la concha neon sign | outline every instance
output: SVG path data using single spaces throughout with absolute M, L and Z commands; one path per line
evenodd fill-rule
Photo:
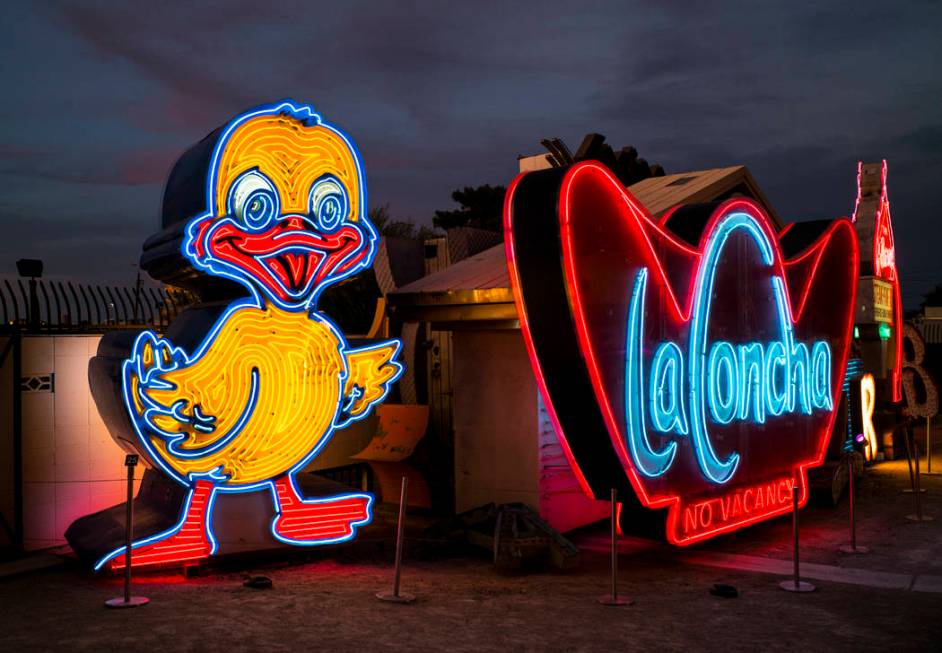
M 319 452 L 337 430 L 366 416 L 385 396 L 404 368 L 397 360 L 401 342 L 393 340 L 352 348 L 336 325 L 316 307 L 322 290 L 370 267 L 379 237 L 366 215 L 365 177 L 359 154 L 349 138 L 306 105 L 286 101 L 249 110 L 209 136 L 216 139 L 207 166 L 195 173 L 205 180 L 205 209 L 187 219 L 181 254 L 201 273 L 229 279 L 245 288 L 247 297 L 231 302 L 194 349 L 188 350 L 149 330 L 139 334 L 117 380 L 141 455 L 188 490 L 179 521 L 172 528 L 134 543 L 133 566 L 202 560 L 217 550 L 211 522 L 214 499 L 220 492 L 270 492 L 276 512 L 269 528 L 276 539 L 293 545 L 318 545 L 349 540 L 371 517 L 372 495 L 356 492 L 314 499 L 302 498 L 293 476 Z M 100 559 L 95 568 L 124 566 L 123 546 Z
M 659 222 L 654 220 L 605 167 L 589 161 L 564 170 L 556 169 L 520 175 L 508 191 L 505 212 L 506 246 L 511 279 L 526 346 L 550 415 L 574 471 L 588 494 L 602 499 L 615 487 L 623 503 L 667 509 L 667 537 L 674 544 L 689 544 L 789 511 L 792 488 L 797 483 L 802 506 L 808 498 L 806 469 L 822 463 L 833 423 L 850 343 L 858 265 L 857 240 L 852 224 L 846 219 L 789 226 L 779 234 L 758 204 L 746 198 L 674 209 Z

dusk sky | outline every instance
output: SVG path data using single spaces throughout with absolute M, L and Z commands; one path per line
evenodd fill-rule
M 671 172 L 746 164 L 785 221 L 838 217 L 853 211 L 857 161 L 888 160 L 890 193 L 905 306 L 914 307 L 931 284 L 942 281 L 940 193 L 942 189 L 942 2 L 714 3 L 660 2 L 410 3 L 251 1 L 180 4 L 169 2 L 19 2 L 7 2 L 0 27 L 2 91 L 0 131 L 0 217 L 6 233 L 0 240 L 0 275 L 15 275 L 14 260 L 25 256 L 44 259 L 48 275 L 132 284 L 142 240 L 157 229 L 164 178 L 177 155 L 244 108 L 287 97 L 310 103 L 357 141 L 366 164 L 370 206 L 388 203 L 394 217 L 429 224 L 434 210 L 452 208 L 450 191 L 463 185 L 507 184 L 516 173 L 516 156 L 540 152 L 539 138 L 561 137 L 575 150 L 586 131 L 605 133 L 612 146 L 635 145 L 642 156 Z

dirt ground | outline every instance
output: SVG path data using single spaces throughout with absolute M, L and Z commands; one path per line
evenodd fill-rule
M 594 600 L 608 590 L 608 561 L 604 554 L 585 552 L 579 569 L 514 575 L 497 574 L 484 556 L 464 555 L 417 560 L 411 555 L 404 564 L 403 589 L 419 596 L 415 605 L 381 604 L 373 593 L 391 586 L 390 551 L 365 544 L 309 562 L 259 564 L 245 571 L 207 570 L 194 578 L 172 573 L 140 576 L 134 591 L 152 599 L 147 607 L 112 612 L 101 607 L 104 599 L 121 594 L 121 578 L 91 575 L 69 566 L 0 580 L 0 651 L 289 651 L 312 650 L 354 651 L 499 650 L 607 651 L 642 650 L 729 651 L 942 651 L 942 593 L 892 590 L 817 580 L 815 594 L 791 594 L 778 589 L 779 576 L 689 564 L 690 552 L 659 545 L 620 558 L 621 592 L 635 600 L 628 608 L 603 607 Z M 904 463 L 889 463 L 869 469 L 859 496 L 859 543 L 872 547 L 871 555 L 845 557 L 833 549 L 847 538 L 847 502 L 835 509 L 812 507 L 802 512 L 804 560 L 838 567 L 915 574 L 942 575 L 942 476 L 926 477 L 925 511 L 938 520 L 916 525 L 903 518 L 911 509 L 911 497 L 898 492 L 909 482 Z M 696 548 L 698 554 L 726 553 L 786 559 L 790 556 L 790 521 L 784 518 Z M 241 584 L 247 571 L 271 577 L 273 590 L 248 589 Z M 707 590 L 716 582 L 731 583 L 740 591 L 738 599 L 712 597 Z

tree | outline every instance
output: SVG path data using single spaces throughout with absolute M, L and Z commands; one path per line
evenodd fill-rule
M 441 235 L 433 229 L 425 225 L 418 226 L 412 222 L 405 220 L 393 220 L 388 203 L 376 207 L 372 208 L 369 212 L 369 218 L 381 236 L 392 238 L 409 238 L 423 241 L 427 239 L 437 237 Z
M 541 144 L 549 151 L 548 160 L 553 167 L 565 167 L 581 161 L 597 161 L 608 167 L 626 187 L 650 177 L 665 176 L 664 168 L 658 164 L 649 164 L 646 159 L 638 157 L 638 153 L 635 147 L 631 146 L 622 147 L 619 151 L 615 152 L 612 147 L 605 142 L 605 136 L 597 133 L 588 133 L 574 155 L 560 138 L 542 139 Z
M 920 305 L 923 309 L 928 306 L 933 307 L 937 307 L 942 306 L 942 285 L 936 284 L 930 291 L 925 294 Z
M 467 186 L 452 193 L 451 198 L 462 207 L 456 210 L 434 211 L 433 226 L 445 230 L 456 227 L 471 227 L 493 231 L 501 231 L 504 198 L 506 193 L 505 187 L 486 185 L 471 187 Z

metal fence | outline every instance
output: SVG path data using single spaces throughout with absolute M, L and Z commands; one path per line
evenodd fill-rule
M 23 329 L 58 332 L 94 332 L 139 325 L 152 326 L 158 328 L 166 327 L 183 308 L 194 301 L 192 294 L 176 289 L 96 285 L 41 279 L 34 282 L 21 278 L 0 277 L 0 330 Z M 31 301 L 31 283 L 35 283 L 35 299 Z

